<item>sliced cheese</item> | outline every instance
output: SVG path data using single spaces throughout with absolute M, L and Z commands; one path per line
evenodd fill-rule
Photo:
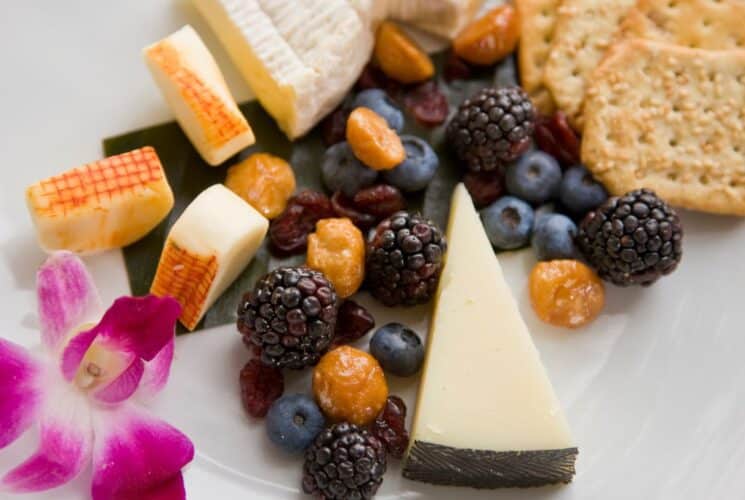
M 159 159 L 153 147 L 146 147 L 81 166 L 41 181 L 27 188 L 26 199 L 28 208 L 35 226 L 40 245 L 47 251 L 67 250 L 79 253 L 89 253 L 123 247 L 137 241 L 148 233 L 164 219 L 173 207 L 174 197 Z
M 485 0 L 388 0 L 387 14 L 393 19 L 409 23 L 423 30 L 445 38 L 452 39 L 471 22 L 483 4 Z
M 271 114 L 288 137 L 293 139 L 303 135 L 342 101 L 369 59 L 373 45 L 373 23 L 383 13 L 373 0 L 308 0 L 301 2 L 290 0 L 193 0 L 196 7 L 208 21 L 263 107 Z
M 166 38 L 144 49 L 146 63 L 183 130 L 205 161 L 212 166 L 218 165 L 255 142 L 254 135 L 247 121 L 238 108 L 212 55 L 192 27 L 187 25 Z
M 448 231 L 449 250 L 440 283 L 430 329 L 428 350 L 404 472 L 404 477 L 433 483 L 487 488 L 540 485 L 571 481 L 577 451 L 566 420 L 539 356 L 494 254 L 469 195 L 463 185 L 458 185 L 453 196 Z
M 170 296 L 178 300 L 183 309 L 180 320 L 183 325 L 191 331 L 195 328 L 207 310 L 248 265 L 265 237 L 268 227 L 268 220 L 234 193 L 222 185 L 218 184 L 207 189 L 194 199 L 172 227 L 165 244 L 150 292 L 159 296 Z

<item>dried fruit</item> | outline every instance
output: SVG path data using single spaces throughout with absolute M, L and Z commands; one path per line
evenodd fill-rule
M 315 399 L 328 418 L 334 421 L 348 421 L 357 425 L 367 425 L 376 417 L 385 404 L 388 393 L 388 389 L 383 370 L 375 359 L 369 353 L 347 346 L 341 346 L 325 354 L 314 369 L 312 387 Z
M 385 170 L 394 168 L 407 157 L 402 143 L 397 133 L 389 127 L 385 119 L 368 108 L 361 107 L 355 109 L 348 117 L 346 135 L 349 145 L 357 158 L 369 167 L 375 170 Z
M 318 220 L 335 216 L 329 197 L 321 193 L 309 190 L 305 190 L 288 200 L 287 206 L 280 216 L 273 220 L 269 228 L 270 248 L 274 255 L 285 256 L 303 253 L 306 248 L 308 235 L 313 231 Z
M 580 163 L 580 140 L 578 136 L 570 126 L 564 113 L 560 111 L 552 116 L 539 116 L 536 122 L 534 135 L 534 139 L 538 147 L 558 160 L 562 166 L 566 168 L 576 165 Z
M 449 82 L 456 80 L 465 80 L 471 77 L 472 71 L 468 64 L 456 54 L 454 52 L 450 51 L 444 65 L 443 71 L 443 75 L 446 81 Z
M 263 418 L 266 414 L 271 404 L 281 396 L 284 391 L 284 377 L 281 371 L 277 368 L 271 367 L 264 364 L 258 359 L 254 358 L 249 361 L 243 368 L 240 373 L 240 379 L 241 396 L 244 408 L 252 417 L 259 418 Z
M 354 196 L 353 201 L 356 208 L 363 212 L 374 216 L 377 220 L 381 220 L 405 208 L 406 202 L 404 197 L 400 190 L 396 187 L 384 184 L 380 184 L 358 191 Z
M 272 219 L 278 216 L 285 208 L 288 200 L 296 188 L 295 176 L 291 167 L 286 161 L 279 157 L 266 153 L 254 153 L 244 160 L 228 169 L 225 185 L 266 217 Z
M 472 198 L 474 203 L 477 208 L 481 208 L 491 204 L 504 194 L 505 178 L 503 169 L 496 169 L 496 170 L 477 172 L 470 171 L 465 174 L 463 181 Z
M 500 5 L 466 27 L 454 40 L 453 47 L 456 54 L 470 63 L 487 66 L 495 63 L 512 53 L 515 49 L 520 34 L 520 30 L 516 10 L 510 5 Z
M 350 111 L 350 110 L 340 107 L 324 118 L 321 124 L 321 132 L 323 140 L 326 146 L 331 146 L 345 140 L 346 132 L 346 124 Z
M 329 218 L 320 220 L 316 225 L 316 232 L 308 236 L 308 245 L 307 262 L 308 266 L 324 273 L 334 286 L 339 297 L 345 298 L 355 293 L 361 285 L 364 278 L 365 260 L 365 244 L 363 236 L 359 229 L 348 218 Z
M 353 300 L 347 299 L 341 305 L 338 312 L 333 347 L 354 342 L 361 338 L 375 326 L 375 320 L 368 310 Z
M 384 20 L 377 30 L 374 52 L 374 58 L 386 75 L 404 84 L 420 82 L 429 79 L 434 75 L 435 69 L 431 59 L 421 48 L 393 23 Z
M 404 104 L 409 113 L 423 126 L 432 127 L 442 124 L 447 118 L 449 110 L 449 105 L 446 97 L 435 82 L 430 81 L 416 87 L 408 91 L 404 97 Z
M 398 396 L 389 396 L 383 409 L 370 426 L 370 432 L 382 442 L 390 456 L 401 459 L 409 445 L 409 434 L 405 427 L 405 422 L 407 411 L 404 401 Z
M 556 326 L 571 328 L 579 328 L 594 320 L 600 313 L 604 305 L 604 285 L 598 276 L 587 265 L 575 260 L 553 260 L 536 264 L 530 276 L 529 287 L 532 306 L 539 318 L 543 321 Z
M 354 204 L 353 200 L 347 197 L 342 192 L 338 191 L 331 198 L 332 207 L 337 216 L 341 217 L 345 217 L 351 220 L 354 225 L 364 230 L 371 228 L 377 223 L 376 218 L 370 214 L 364 213 L 358 210 Z

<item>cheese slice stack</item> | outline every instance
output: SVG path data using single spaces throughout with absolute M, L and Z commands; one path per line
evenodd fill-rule
M 271 114 L 288 137 L 293 139 L 303 135 L 340 103 L 354 83 L 370 57 L 373 46 L 374 23 L 383 13 L 384 2 L 377 0 L 253 0 L 194 0 L 194 4 L 207 20 L 264 108 Z
M 577 452 L 568 425 L 526 326 L 522 319 L 469 195 L 463 185 L 458 185 L 453 196 L 448 233 L 449 250 L 441 279 L 430 329 L 427 355 L 404 473 L 406 478 L 438 484 L 485 488 L 537 486 L 572 481 Z
M 166 38 L 144 49 L 145 60 L 155 80 L 173 111 L 179 124 L 201 156 L 209 165 L 216 166 L 255 142 L 254 135 L 247 121 L 238 108 L 213 57 L 192 27 L 187 25 Z
M 162 252 L 156 274 L 150 290 L 154 295 L 174 297 L 182 305 L 181 323 L 191 331 L 195 328 L 206 311 L 247 266 L 263 241 L 268 228 L 268 220 L 241 198 L 220 183 L 207 189 L 197 196 L 178 219 L 171 229 Z
M 452 40 L 476 15 L 484 2 L 484 0 L 388 0 L 388 15 L 393 19 L 410 23 L 423 30 Z
M 81 166 L 41 181 L 27 188 L 26 195 L 27 205 L 35 226 L 40 244 L 45 251 L 66 250 L 78 253 L 89 253 L 123 247 L 137 241 L 148 233 L 164 219 L 173 207 L 174 197 L 159 159 L 153 147 L 146 147 Z

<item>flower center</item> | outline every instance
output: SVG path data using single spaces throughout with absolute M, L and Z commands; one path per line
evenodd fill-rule
M 81 389 L 87 391 L 103 386 L 111 382 L 125 370 L 129 363 L 127 357 L 120 352 L 107 347 L 105 344 L 96 340 L 90 347 L 82 359 L 74 380 L 75 385 Z

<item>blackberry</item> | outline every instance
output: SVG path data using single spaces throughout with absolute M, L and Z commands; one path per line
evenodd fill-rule
M 462 103 L 447 127 L 448 140 L 459 158 L 470 171 L 492 171 L 515 159 L 528 148 L 533 131 L 536 112 L 532 103 L 526 93 L 518 86 L 497 88 L 484 88 Z
M 368 288 L 372 295 L 387 306 L 425 304 L 436 291 L 442 267 L 443 255 L 447 247 L 442 231 L 432 222 L 418 215 L 414 215 L 402 211 L 394 214 L 380 223 L 371 235 L 368 243 L 366 276 Z
M 660 276 L 668 274 L 675 270 L 682 257 L 682 242 L 683 230 L 677 213 L 651 190 L 639 189 L 618 197 L 611 197 L 601 206 L 587 214 L 581 224 L 577 240 L 580 250 L 602 278 L 620 286 L 638 285 L 647 286 L 655 282 Z
M 335 289 L 323 273 L 304 267 L 284 267 L 272 271 L 258 281 L 253 291 L 245 293 L 238 310 L 237 328 L 243 334 L 245 344 L 260 347 L 262 362 L 272 367 L 299 369 L 316 364 L 332 343 L 338 310 L 338 301 Z
M 353 424 L 342 422 L 329 427 L 322 431 L 305 453 L 304 473 L 302 483 L 304 493 L 313 494 L 325 500 L 359 500 L 372 498 L 382 483 L 387 464 L 384 444 L 366 430 L 362 430 Z

